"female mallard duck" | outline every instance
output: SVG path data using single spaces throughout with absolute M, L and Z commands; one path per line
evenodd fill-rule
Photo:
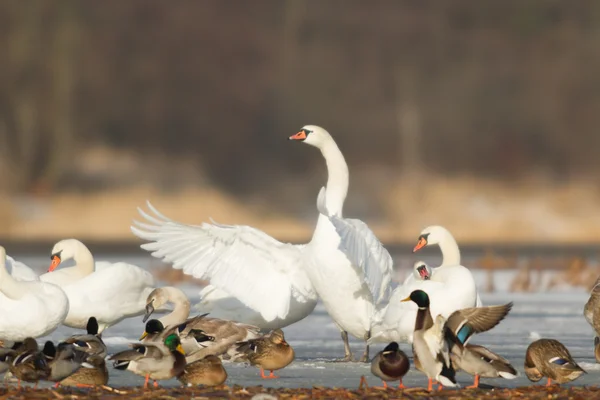
M 433 379 L 445 386 L 457 386 L 455 378 L 455 370 L 450 359 L 450 352 L 454 353 L 456 357 L 462 357 L 465 345 L 473 334 L 487 331 L 497 325 L 508 313 L 512 307 L 512 303 L 504 305 L 461 309 L 452 313 L 448 319 L 439 314 L 433 322 L 429 307 L 430 303 L 428 294 L 421 290 L 415 290 L 406 298 L 401 301 L 412 301 L 417 304 L 418 308 L 413 337 L 413 361 L 416 369 L 426 374 L 429 378 L 428 389 L 432 391 Z
M 553 339 L 539 339 L 529 345 L 526 352 L 525 365 L 525 372 L 529 380 L 536 383 L 544 377 L 548 378 L 546 386 L 550 386 L 553 380 L 560 384 L 572 381 L 576 379 L 586 372 L 574 361 L 566 347 L 558 341 Z
M 465 344 L 461 352 L 459 346 L 453 346 L 450 356 L 453 365 L 456 370 L 461 370 L 469 374 L 474 376 L 474 381 L 473 385 L 466 388 L 478 388 L 480 377 L 491 378 L 496 378 L 501 377 L 505 379 L 515 379 L 518 375 L 518 371 L 511 365 L 509 361 L 483 346 L 471 344 Z
M 600 363 L 600 278 L 598 278 L 595 283 L 590 293 L 590 297 L 584 307 L 584 317 L 594 330 L 596 335 L 594 339 L 594 352 L 595 358 L 597 363 Z
M 204 358 L 191 363 L 187 364 L 182 374 L 181 374 L 176 378 L 185 385 L 189 386 L 194 385 L 217 386 L 223 384 L 227 378 L 227 373 L 225 370 L 219 357 L 213 355 L 209 355 Z
M 186 366 L 186 361 L 179 337 L 175 334 L 169 334 L 164 341 L 164 345 L 160 343 L 147 343 L 141 344 L 135 343 L 130 345 L 134 350 L 128 350 L 112 355 L 109 359 L 114 361 L 115 368 L 122 370 L 128 370 L 134 373 L 145 377 L 144 389 L 148 387 L 149 378 L 154 380 L 154 386 L 158 386 L 156 381 L 170 379 L 181 374 Z
M 47 360 L 41 351 L 39 351 L 37 342 L 33 338 L 29 337 L 24 339 L 22 345 L 16 350 L 16 354 L 9 368 L 11 373 L 18 379 L 18 387 L 21 387 L 21 381 L 31 382 L 37 385 L 39 380 L 43 380 L 49 377 L 51 372 Z
M 262 337 L 239 343 L 237 347 L 237 351 L 245 356 L 249 362 L 253 365 L 259 366 L 261 370 L 261 378 L 268 379 L 279 378 L 273 374 L 273 370 L 278 370 L 284 368 L 294 360 L 295 354 L 293 349 L 285 340 L 283 331 L 279 328 Z M 270 375 L 265 377 L 264 370 L 270 370 Z
M 391 342 L 381 352 L 377 353 L 371 362 L 371 373 L 381 379 L 383 383 L 383 387 L 387 389 L 387 382 L 400 380 L 398 388 L 405 388 L 402 382 L 403 376 L 408 372 L 410 365 L 407 355 L 401 350 L 400 350 L 397 342 Z
M 85 361 L 77 371 L 61 381 L 56 385 L 76 387 L 91 387 L 105 385 L 108 383 L 109 376 L 104 357 L 96 355 L 86 355 Z

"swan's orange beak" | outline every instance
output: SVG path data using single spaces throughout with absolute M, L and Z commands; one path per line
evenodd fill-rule
M 289 140 L 302 140 L 306 139 L 307 136 L 305 131 L 303 130 L 301 130 L 301 131 L 289 137 Z
M 48 269 L 48 272 L 51 272 L 55 270 L 61 262 L 61 260 L 59 256 L 58 255 L 54 255 L 51 259 L 51 263 Z
M 427 245 L 427 240 L 423 237 L 421 236 L 418 241 L 418 242 L 414 248 L 413 251 L 413 253 L 418 251 Z

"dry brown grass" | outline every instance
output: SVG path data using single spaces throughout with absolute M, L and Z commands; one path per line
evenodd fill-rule
M 595 186 L 585 183 L 572 183 L 568 185 L 548 184 L 542 180 L 526 181 L 516 184 L 505 184 L 464 177 L 454 178 L 425 177 L 418 181 L 397 180 L 373 195 L 373 199 L 383 199 L 382 222 L 366 221 L 382 241 L 389 243 L 414 240 L 421 229 L 428 225 L 437 224 L 445 226 L 451 230 L 459 242 L 480 243 L 498 242 L 515 243 L 592 243 L 600 241 L 600 192 Z M 309 239 L 314 228 L 314 220 L 304 220 L 272 210 L 264 216 L 256 208 L 217 190 L 196 188 L 163 194 L 146 186 L 125 190 L 111 190 L 92 195 L 76 194 L 57 194 L 45 198 L 31 199 L 0 197 L 0 236 L 16 240 L 48 240 L 65 237 L 74 237 L 91 240 L 136 240 L 129 230 L 131 220 L 137 217 L 136 207 L 145 205 L 145 200 L 149 198 L 159 210 L 172 219 L 191 224 L 199 224 L 212 218 L 221 223 L 245 224 L 259 228 L 274 236 L 285 240 L 301 242 Z

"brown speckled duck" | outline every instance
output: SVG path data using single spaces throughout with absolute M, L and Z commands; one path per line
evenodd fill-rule
M 193 385 L 216 386 L 223 384 L 227 378 L 227 373 L 223 366 L 220 358 L 214 355 L 209 355 L 201 359 L 188 364 L 187 364 L 182 374 L 181 374 L 176 378 L 185 385 L 191 386 Z
M 259 366 L 261 370 L 261 378 L 268 379 L 279 378 L 273 374 L 273 370 L 278 370 L 283 368 L 290 364 L 295 358 L 294 350 L 285 340 L 283 331 L 279 328 L 262 337 L 239 343 L 237 347 L 237 351 L 242 354 L 253 365 Z M 270 370 L 270 375 L 266 376 L 263 370 Z
M 594 330 L 596 335 L 594 341 L 594 354 L 597 363 L 600 363 L 600 278 L 598 278 L 594 284 L 590 293 L 590 297 L 584 307 L 584 317 Z
M 544 377 L 548 378 L 546 386 L 550 386 L 554 380 L 559 384 L 570 382 L 578 378 L 586 372 L 574 361 L 566 347 L 558 341 L 553 339 L 539 339 L 529 345 L 526 352 L 525 365 L 525 372 L 529 380 L 536 383 Z

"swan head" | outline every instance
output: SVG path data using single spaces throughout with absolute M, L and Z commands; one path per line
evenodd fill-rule
M 161 307 L 170 301 L 168 294 L 163 288 L 156 288 L 148 295 L 145 308 L 146 312 L 143 319 L 145 323 L 155 310 Z
M 330 134 L 324 129 L 318 126 L 312 125 L 306 125 L 297 133 L 289 137 L 289 140 L 293 140 L 300 141 L 318 148 L 322 148 L 325 144 L 331 142 L 332 139 Z
M 78 250 L 83 244 L 79 240 L 75 239 L 65 239 L 56 243 L 52 249 L 51 254 L 51 263 L 48 272 L 52 272 L 59 266 L 62 261 L 68 260 L 74 258 Z
M 424 247 L 432 245 L 439 244 L 443 241 L 450 235 L 449 231 L 445 228 L 441 226 L 433 225 L 435 226 L 430 226 L 424 229 L 421 232 L 416 245 L 413 250 L 413 252 L 417 252 Z
M 413 272 L 415 279 L 420 280 L 429 280 L 431 279 L 432 271 L 430 267 L 425 262 L 421 261 L 417 261 L 414 265 L 413 270 Z

